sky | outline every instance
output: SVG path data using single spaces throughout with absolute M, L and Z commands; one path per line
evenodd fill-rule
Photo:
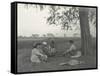
M 33 34 L 39 34 L 41 37 L 43 34 L 52 33 L 56 36 L 59 37 L 63 37 L 65 33 L 67 37 L 68 36 L 73 36 L 74 33 L 76 33 L 80 34 L 80 29 L 75 31 L 75 30 L 68 31 L 62 30 L 61 31 L 61 26 L 50 25 L 46 23 L 46 18 L 47 18 L 49 14 L 48 15 L 48 11 L 49 13 L 48 8 L 45 8 L 45 9 L 41 11 L 38 9 L 31 6 L 30 5 L 28 9 L 27 9 L 24 4 L 18 4 L 18 36 L 22 35 L 23 36 L 31 36 Z M 92 29 L 92 33 L 90 34 L 95 35 L 95 31 L 94 27 L 90 28 Z

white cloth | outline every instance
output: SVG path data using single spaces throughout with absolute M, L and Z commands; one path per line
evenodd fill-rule
M 66 62 L 58 64 L 62 66 L 65 65 L 69 65 L 73 66 L 81 64 L 82 64 L 86 63 L 84 61 L 80 61 L 75 59 L 73 59 Z

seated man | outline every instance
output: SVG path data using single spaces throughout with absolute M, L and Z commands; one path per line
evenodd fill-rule
M 77 50 L 76 46 L 75 45 L 73 40 L 70 40 L 69 43 L 70 46 L 68 50 L 67 48 L 67 51 L 64 52 L 63 55 L 69 54 L 72 58 L 79 57 L 81 56 L 81 52 Z
M 54 40 L 50 40 L 49 45 L 50 52 L 50 56 L 54 56 L 56 53 L 55 44 Z
M 56 52 L 55 48 L 55 44 L 53 40 L 49 40 L 51 41 L 47 43 L 48 42 L 42 42 L 43 46 L 43 48 L 42 48 L 46 55 L 49 56 L 54 56 Z

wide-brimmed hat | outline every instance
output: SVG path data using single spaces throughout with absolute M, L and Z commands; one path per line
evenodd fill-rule
M 42 42 L 43 45 L 47 45 L 47 42 L 43 41 L 45 42 Z

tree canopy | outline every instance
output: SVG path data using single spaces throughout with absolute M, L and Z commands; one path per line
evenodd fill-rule
M 50 25 L 54 25 L 58 26 L 61 25 L 61 29 L 66 30 L 72 30 L 72 27 L 74 27 L 69 24 L 73 24 L 76 28 L 76 31 L 78 29 L 77 25 L 79 22 L 80 21 L 79 16 L 79 8 L 82 8 L 80 7 L 76 7 L 72 6 L 74 7 L 68 6 L 57 6 L 53 5 L 55 6 L 51 5 L 43 5 L 33 4 L 35 5 L 31 4 L 25 4 L 25 7 L 28 9 L 30 6 L 35 8 L 39 8 L 41 10 L 39 11 L 45 10 L 46 7 L 48 7 L 49 13 L 49 17 L 47 19 L 47 23 Z M 92 24 L 96 26 L 96 9 L 94 8 L 87 8 L 89 11 L 88 15 L 89 19 L 89 20 Z

